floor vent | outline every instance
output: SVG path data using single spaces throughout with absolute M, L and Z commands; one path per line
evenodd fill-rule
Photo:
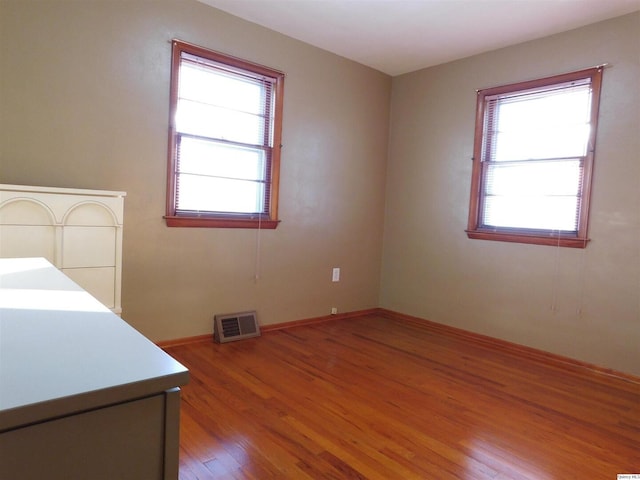
M 238 313 L 221 315 L 215 315 L 214 320 L 214 338 L 217 343 L 222 343 L 260 336 L 260 329 L 257 320 L 255 311 Z

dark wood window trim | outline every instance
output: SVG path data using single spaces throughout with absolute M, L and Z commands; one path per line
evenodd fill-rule
M 280 178 L 280 163 L 281 151 L 284 81 L 284 73 L 267 67 L 177 40 L 172 40 L 172 57 L 170 87 L 170 110 L 167 173 L 166 215 L 164 217 L 168 227 L 219 228 L 251 228 L 274 229 L 279 225 L 278 212 L 278 198 Z M 178 149 L 178 135 L 175 120 L 178 102 L 178 90 L 180 61 L 183 53 L 189 54 L 221 64 L 226 65 L 237 71 L 245 71 L 273 79 L 272 94 L 276 95 L 273 104 L 273 126 L 271 136 L 271 144 L 268 154 L 269 158 L 266 176 L 266 186 L 265 211 L 260 213 L 238 214 L 222 212 L 190 211 L 181 211 L 176 209 L 177 177 L 176 172 Z
M 250 228 L 273 229 L 277 228 L 279 221 L 277 220 L 249 218 L 244 218 L 240 216 L 235 216 L 229 215 L 227 219 L 220 216 L 212 217 L 191 215 L 167 216 L 165 218 L 167 226 L 174 227 L 211 228 Z
M 477 102 L 473 162 L 468 227 L 466 231 L 469 238 L 487 240 L 580 248 L 585 248 L 588 242 L 588 223 L 596 134 L 603 66 L 592 68 L 546 78 L 486 89 L 478 91 Z M 592 94 L 591 98 L 590 121 L 591 129 L 583 165 L 582 181 L 580 186 L 581 198 L 578 209 L 577 232 L 568 232 L 545 230 L 536 231 L 526 229 L 493 227 L 482 225 L 484 166 L 483 151 L 487 102 L 487 97 L 540 88 L 580 80 L 590 78 Z

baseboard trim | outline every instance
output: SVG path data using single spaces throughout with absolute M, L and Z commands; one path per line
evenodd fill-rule
M 166 348 L 208 341 L 213 341 L 213 333 L 209 334 L 180 338 L 162 341 L 155 342 L 158 347 L 162 348 Z
M 332 321 L 342 320 L 372 315 L 376 315 L 380 309 L 375 308 L 370 309 L 334 314 L 318 317 L 268 325 L 260 325 L 261 333 L 265 333 L 302 326 L 322 323 Z M 187 337 L 155 342 L 161 348 L 166 348 L 207 341 L 213 341 L 213 333 L 209 334 Z
M 640 384 L 640 377 L 608 368 L 508 341 L 458 328 L 417 317 L 382 308 L 372 308 L 363 310 L 342 313 L 268 325 L 260 326 L 261 332 L 266 333 L 298 327 L 323 323 L 333 321 L 344 320 L 375 315 L 427 329 L 435 333 L 464 340 L 513 355 L 532 360 L 558 368 L 568 369 L 574 371 L 583 371 L 613 377 L 636 384 Z M 213 342 L 213 334 L 208 334 L 156 342 L 160 348 L 166 348 L 207 341 Z
M 262 332 L 270 332 L 279 330 L 292 328 L 328 322 L 331 321 L 343 320 L 378 314 L 379 309 L 376 308 L 369 309 L 349 312 L 334 314 L 306 319 L 281 323 L 262 326 L 260 327 Z
M 613 377 L 636 384 L 640 384 L 640 377 L 634 375 L 556 354 L 489 336 L 438 323 L 418 317 L 408 315 L 382 308 L 378 308 L 376 313 L 383 317 L 417 326 L 444 335 L 461 339 L 520 357 L 525 358 L 558 368 L 569 369 L 573 371 L 586 371 L 597 374 Z

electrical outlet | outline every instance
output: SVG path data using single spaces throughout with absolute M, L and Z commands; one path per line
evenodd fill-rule
M 332 273 L 332 282 L 339 282 L 340 280 L 340 268 L 336 267 L 334 267 Z
M 332 315 L 336 315 L 338 311 L 337 307 L 332 307 L 331 309 L 331 313 Z

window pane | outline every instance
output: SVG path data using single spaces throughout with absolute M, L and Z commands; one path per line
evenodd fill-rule
M 176 119 L 176 128 L 178 132 L 243 143 L 265 145 L 270 143 L 270 132 L 266 132 L 265 117 L 265 99 L 270 96 L 267 91 L 271 88 L 270 83 L 262 80 L 220 70 L 214 67 L 183 60 L 181 64 Z
M 548 126 L 540 126 L 536 129 L 502 132 L 498 132 L 496 136 L 496 146 L 492 161 L 507 161 L 552 158 L 563 158 L 585 155 L 590 131 L 589 125 L 582 125 Z
M 548 230 L 577 231 L 577 219 L 576 214 L 578 203 L 578 197 L 506 197 L 499 196 L 495 197 L 485 197 L 484 226 Z
M 266 160 L 264 150 L 254 149 L 191 138 L 182 136 L 180 141 L 179 162 L 179 169 L 181 173 L 186 173 L 239 179 L 258 180 L 263 181 L 266 177 Z
M 570 160 L 526 162 L 504 164 L 496 163 L 488 165 L 485 182 L 485 194 L 490 195 L 498 195 L 502 196 L 513 195 L 578 195 L 580 190 L 582 171 L 582 163 L 580 159 Z
M 243 213 L 264 213 L 264 183 L 251 181 L 201 176 L 186 174 L 179 174 L 177 179 L 179 195 L 177 201 L 177 210 L 183 210 L 214 212 Z
M 489 154 L 491 161 L 503 161 L 550 158 L 560 158 L 585 155 L 590 131 L 590 90 L 588 85 L 555 91 L 550 93 L 536 94 L 531 97 L 521 96 L 496 100 L 492 108 L 497 119 L 497 129 L 493 134 L 493 150 Z
M 263 109 L 264 88 L 263 83 L 256 80 L 226 73 L 207 66 L 182 61 L 180 70 L 179 97 L 196 101 L 224 108 L 256 114 L 260 114 Z
M 177 132 L 242 143 L 258 145 L 263 145 L 269 141 L 265 138 L 264 117 L 258 115 L 237 111 L 197 102 L 181 99 L 178 103 L 176 115 L 176 128 Z
M 485 182 L 485 199 L 483 217 L 483 225 L 499 227 L 560 230 L 574 232 L 577 228 L 580 189 L 582 174 L 582 164 L 579 159 L 558 161 L 524 162 L 513 164 L 494 164 L 488 165 Z

